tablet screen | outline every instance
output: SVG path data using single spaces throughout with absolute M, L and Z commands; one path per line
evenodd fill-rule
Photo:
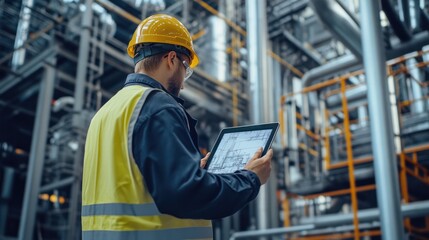
M 246 164 L 253 156 L 257 150 L 261 147 L 264 149 L 263 154 L 265 154 L 271 144 L 274 135 L 277 128 L 262 129 L 256 130 L 254 126 L 250 126 L 249 130 L 245 131 L 246 129 L 242 127 L 236 131 L 232 128 L 221 133 L 218 139 L 208 162 L 207 170 L 212 173 L 231 173 L 243 168 Z

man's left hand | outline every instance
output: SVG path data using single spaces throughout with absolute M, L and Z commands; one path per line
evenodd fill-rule
M 210 152 L 208 152 L 205 157 L 200 160 L 200 167 L 203 168 L 204 168 L 210 155 Z

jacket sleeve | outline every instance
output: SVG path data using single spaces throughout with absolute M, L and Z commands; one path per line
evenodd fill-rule
M 245 170 L 240 170 L 232 174 L 212 174 L 199 167 L 201 156 L 198 150 L 193 144 L 188 128 L 184 113 L 176 107 L 167 107 L 146 119 L 139 129 L 134 129 L 134 145 L 133 150 L 134 156 L 145 181 L 146 185 L 154 200 L 160 212 L 182 218 L 205 219 L 216 219 L 231 215 L 243 207 L 257 196 L 260 186 L 260 181 L 255 173 Z

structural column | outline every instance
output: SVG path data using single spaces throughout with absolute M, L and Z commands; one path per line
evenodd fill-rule
M 85 10 L 82 16 L 82 28 L 79 45 L 79 52 L 76 79 L 74 98 L 74 110 L 73 125 L 78 143 L 78 148 L 74 159 L 73 170 L 74 168 L 75 178 L 71 188 L 71 192 L 69 202 L 69 218 L 68 216 L 69 231 L 67 237 L 68 240 L 74 240 L 80 238 L 80 227 L 79 212 L 80 212 L 82 165 L 84 154 L 84 142 L 86 130 L 85 122 L 86 123 L 84 110 L 85 88 L 88 78 L 88 68 L 90 52 L 91 48 L 90 47 L 91 33 L 93 14 L 92 10 L 93 0 L 85 0 Z
M 55 63 L 51 58 L 48 64 L 45 65 L 44 75 L 41 81 L 34 126 L 33 130 L 30 155 L 29 159 L 22 211 L 21 214 L 18 238 L 20 240 L 29 240 L 33 239 L 33 234 L 40 186 L 43 170 L 49 123 L 50 119 L 51 103 L 53 95 L 55 78 L 55 71 L 54 67 Z
M 376 188 L 378 204 L 380 210 L 381 226 L 383 239 L 390 240 L 399 240 L 404 239 L 403 219 L 400 210 L 400 197 L 398 184 L 397 161 L 395 153 L 394 139 L 391 114 L 388 96 L 389 97 L 386 73 L 385 50 L 382 38 L 380 22 L 380 2 L 372 0 L 360 0 L 360 7 L 362 34 L 363 56 L 368 88 L 368 97 L 374 161 L 374 165 L 377 188 Z

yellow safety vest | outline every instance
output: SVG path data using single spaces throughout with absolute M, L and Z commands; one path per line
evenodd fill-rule
M 138 85 L 126 86 L 109 100 L 97 113 L 92 120 L 88 131 L 85 148 L 82 190 L 82 235 L 84 240 L 103 239 L 101 240 L 164 239 L 213 239 L 211 221 L 203 220 L 180 219 L 170 215 L 160 213 L 153 199 L 148 191 L 142 175 L 134 159 L 132 152 L 132 140 L 133 130 L 140 111 L 146 99 L 150 92 L 158 89 L 149 88 Z

